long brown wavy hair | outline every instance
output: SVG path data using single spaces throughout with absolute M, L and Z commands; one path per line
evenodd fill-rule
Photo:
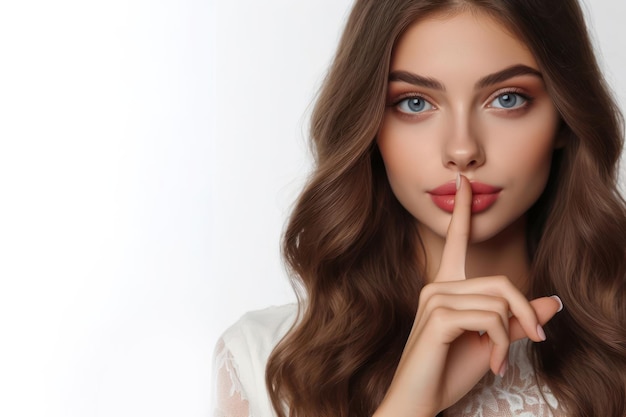
M 558 294 L 567 308 L 547 324 L 548 341 L 530 347 L 538 378 L 545 381 L 571 416 L 625 417 L 626 404 L 626 205 L 617 188 L 618 164 L 623 145 L 623 120 L 597 65 L 579 4 L 574 0 L 356 0 L 333 62 L 321 90 L 310 123 L 316 166 L 293 211 L 284 236 L 283 250 L 300 303 L 299 320 L 274 350 L 266 368 L 266 380 L 273 405 L 279 417 L 369 416 L 377 409 L 391 381 L 415 317 L 420 291 L 425 282 L 424 266 L 417 263 L 417 255 L 422 249 L 414 218 L 394 199 L 375 140 L 384 115 L 389 66 L 394 44 L 408 26 L 436 12 L 469 9 L 489 13 L 526 44 L 539 64 L 548 91 L 562 118 L 559 136 L 566 145 L 555 152 L 550 177 L 544 193 L 528 213 L 527 240 L 532 272 L 528 297 Z

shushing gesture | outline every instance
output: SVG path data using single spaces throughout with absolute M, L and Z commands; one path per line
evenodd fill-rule
M 513 341 L 527 337 L 536 342 L 545 341 L 545 334 L 541 326 L 553 317 L 561 307 L 560 301 L 552 297 L 544 297 L 530 301 L 504 276 L 491 276 L 467 279 L 465 273 L 466 255 L 470 232 L 472 193 L 470 183 L 464 176 L 458 176 L 454 208 L 447 234 L 439 269 L 433 282 L 424 287 L 420 295 L 418 309 L 414 323 L 392 382 L 384 399 L 375 416 L 412 417 L 433 416 L 457 402 L 490 370 L 501 377 L 507 370 L 509 346 Z

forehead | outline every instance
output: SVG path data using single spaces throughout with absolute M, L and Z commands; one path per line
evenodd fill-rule
M 458 71 L 478 70 L 482 72 L 496 71 L 511 65 L 522 64 L 538 69 L 534 56 L 522 41 L 501 23 L 491 16 L 480 11 L 463 11 L 452 15 L 436 14 L 415 22 L 404 32 L 395 45 L 390 70 L 408 69 L 426 76 L 439 77 L 441 71 L 446 69 Z

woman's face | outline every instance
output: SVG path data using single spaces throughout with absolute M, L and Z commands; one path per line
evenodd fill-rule
M 463 12 L 452 17 L 435 16 L 418 22 L 409 28 L 396 44 L 390 67 L 387 108 L 378 136 L 378 143 L 392 190 L 402 205 L 418 220 L 423 232 L 431 231 L 440 236 L 445 236 L 454 203 L 454 183 L 458 172 L 471 180 L 473 193 L 471 241 L 478 242 L 488 240 L 520 219 L 541 194 L 547 182 L 559 119 L 558 114 L 546 90 L 537 62 L 524 44 L 489 16 L 478 13 Z

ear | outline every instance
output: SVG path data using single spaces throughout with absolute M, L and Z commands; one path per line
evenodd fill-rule
M 555 134 L 554 143 L 554 149 L 561 149 L 565 147 L 568 141 L 568 137 L 570 131 L 565 122 L 561 119 L 559 126 Z

